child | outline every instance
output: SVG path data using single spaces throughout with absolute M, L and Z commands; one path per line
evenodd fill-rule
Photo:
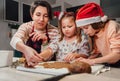
M 56 54 L 56 60 L 59 61 L 64 61 L 69 62 L 75 60 L 77 58 L 82 57 L 87 58 L 89 56 L 88 52 L 89 54 L 88 40 L 81 36 L 81 32 L 79 30 L 81 29 L 77 29 L 75 22 L 75 20 L 74 13 L 70 12 L 64 14 L 63 15 L 60 20 L 59 22 L 61 35 L 60 40 L 56 41 L 58 42 L 53 42 L 49 45 L 47 49 L 40 53 L 40 56 L 43 57 L 44 60 L 48 60 L 55 52 Z
M 77 61 L 83 61 L 89 63 L 91 65 L 93 65 L 99 63 L 107 63 L 111 65 L 111 66 L 115 66 L 120 67 L 120 24 L 119 24 L 116 22 L 112 20 L 107 20 L 107 18 L 102 11 L 102 10 L 98 4 L 94 3 L 89 3 L 87 4 L 78 10 L 76 17 L 76 21 L 77 27 L 80 27 L 84 32 L 86 34 L 92 37 L 93 38 L 94 50 L 93 48 L 94 52 L 94 57 L 92 54 L 89 59 L 81 58 L 77 59 Z M 101 57 L 97 58 L 94 58 L 95 54 L 97 54 L 97 55 L 101 54 Z

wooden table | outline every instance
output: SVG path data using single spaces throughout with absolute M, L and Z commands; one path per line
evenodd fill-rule
M 19 71 L 13 68 L 7 67 L 3 67 L 5 68 L 0 68 L 0 81 L 37 81 L 47 78 L 54 77 L 51 75 L 40 74 L 27 72 Z
M 0 69 L 0 81 L 38 81 L 49 78 L 54 77 L 53 75 L 42 74 L 38 73 L 25 72 L 16 70 L 15 68 L 7 67 L 3 67 L 1 68 Z M 119 81 L 120 79 L 120 68 L 111 68 L 111 70 L 100 74 L 96 76 L 92 74 L 89 74 L 85 73 L 81 74 L 69 75 L 61 79 L 60 81 Z
M 53 77 L 53 75 L 40 74 L 27 72 L 19 71 L 13 68 L 7 67 L 3 67 L 5 68 L 0 68 L 0 81 L 39 81 L 44 79 Z M 120 69 L 118 68 L 111 68 L 111 70 L 107 72 L 102 73 L 96 76 L 92 74 L 82 73 L 84 74 L 79 74 L 71 75 L 67 76 L 60 80 L 61 81 L 70 81 L 68 80 L 75 81 L 119 81 L 120 79 Z

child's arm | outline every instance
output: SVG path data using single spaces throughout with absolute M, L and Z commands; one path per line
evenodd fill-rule
M 92 52 L 91 52 L 89 57 L 87 58 L 91 59 L 96 58 L 101 56 L 101 53 L 95 49 L 94 48 Z
M 52 49 L 48 48 L 47 49 L 43 51 L 38 55 L 43 58 L 43 61 L 45 61 L 49 59 L 53 54 Z

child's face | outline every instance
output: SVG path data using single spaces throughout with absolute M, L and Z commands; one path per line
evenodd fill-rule
M 73 21 L 71 17 L 67 18 L 63 18 L 61 23 L 62 25 L 61 29 L 62 27 L 62 31 L 64 35 L 64 36 L 69 38 L 75 36 L 76 28 L 76 26 L 74 20 Z
M 96 32 L 97 31 L 93 29 L 91 25 L 88 25 L 80 27 L 84 32 L 86 34 L 90 36 L 94 36 Z

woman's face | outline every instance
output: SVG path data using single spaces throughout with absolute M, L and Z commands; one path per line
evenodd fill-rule
M 36 29 L 40 30 L 44 30 L 45 29 L 47 24 L 49 20 L 48 11 L 47 13 L 47 8 L 42 6 L 38 6 L 35 10 L 32 16 L 33 21 L 35 22 L 34 25 Z
M 96 32 L 96 30 L 91 27 L 93 26 L 89 25 L 84 26 L 80 27 L 84 32 L 86 34 L 90 36 L 94 36 Z
M 62 31 L 64 35 L 64 36 L 69 38 L 75 36 L 76 28 L 76 26 L 74 20 L 71 19 L 73 18 L 68 17 L 70 18 L 63 18 L 61 23 L 62 25 Z

